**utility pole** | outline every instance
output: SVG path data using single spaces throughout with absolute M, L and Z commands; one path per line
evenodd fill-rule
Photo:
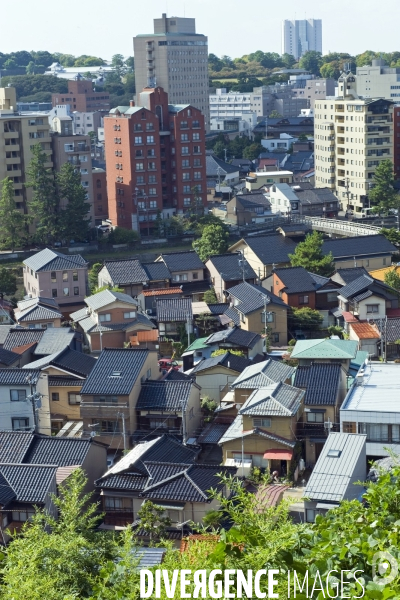
M 118 414 L 121 418 L 122 422 L 122 432 L 123 438 L 124 450 L 127 450 L 126 437 L 125 418 L 124 412 L 123 414 L 122 412 Z
M 188 312 L 187 317 L 187 331 L 188 347 L 190 346 L 190 315 Z

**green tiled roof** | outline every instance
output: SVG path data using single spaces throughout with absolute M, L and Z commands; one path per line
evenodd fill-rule
M 305 359 L 354 359 L 357 351 L 357 342 L 349 340 L 323 339 L 318 339 L 314 340 L 301 340 L 297 341 L 290 358 Z
M 185 351 L 185 353 L 194 351 L 195 350 L 199 350 L 208 347 L 206 343 L 205 343 L 209 336 L 201 338 L 199 338 L 194 341 Z

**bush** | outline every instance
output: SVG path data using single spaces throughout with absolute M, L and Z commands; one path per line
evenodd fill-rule
M 118 245 L 119 244 L 131 243 L 135 242 L 139 240 L 139 234 L 135 231 L 126 229 L 119 227 L 115 227 L 108 236 L 107 241 L 110 244 Z

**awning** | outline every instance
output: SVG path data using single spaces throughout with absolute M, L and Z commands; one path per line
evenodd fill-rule
M 325 503 L 317 503 L 316 508 L 317 509 L 323 509 L 328 510 L 336 508 L 340 505 L 337 504 Z
M 291 460 L 293 455 L 293 451 L 289 450 L 278 449 L 274 449 L 266 452 L 263 456 L 264 459 L 274 459 L 287 460 Z

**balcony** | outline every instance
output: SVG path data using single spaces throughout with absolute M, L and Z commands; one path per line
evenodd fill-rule
M 125 527 L 126 526 L 133 523 L 134 520 L 133 509 L 129 509 L 113 510 L 113 511 L 105 509 L 106 513 L 104 519 L 104 524 L 109 525 Z
M 11 131 L 7 132 L 4 132 L 4 138 L 5 140 L 18 139 L 19 137 L 19 132 L 15 131 Z
M 340 145 L 344 145 L 345 143 L 345 138 L 343 137 L 338 137 L 337 140 L 337 144 Z
M 303 439 L 309 437 L 324 438 L 328 436 L 328 431 L 325 427 L 323 423 L 298 422 L 296 428 L 296 434 L 297 438 Z M 340 432 L 340 423 L 333 423 L 330 431 L 335 432 Z
M 345 155 L 345 151 L 344 148 L 338 148 L 337 150 L 337 154 L 340 156 Z
M 345 166 L 345 159 L 338 159 L 338 165 L 341 166 Z
M 335 115 L 335 122 L 338 123 L 344 123 L 344 116 L 337 115 L 336 117 Z

